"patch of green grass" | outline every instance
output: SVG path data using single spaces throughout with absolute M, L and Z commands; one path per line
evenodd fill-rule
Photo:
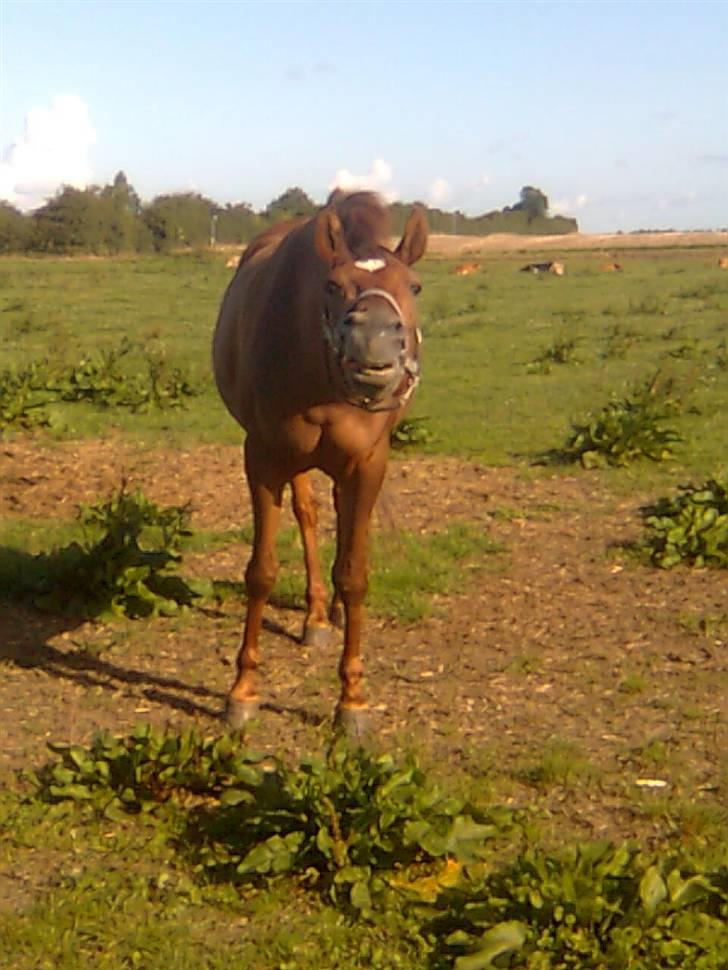
M 229 275 L 218 256 L 175 255 L 101 260 L 9 257 L 1 261 L 10 281 L 0 298 L 0 370 L 15 364 L 48 357 L 48 347 L 55 348 L 51 364 L 69 364 L 87 356 L 96 359 L 117 349 L 122 336 L 154 356 L 163 355 L 171 368 L 179 367 L 202 392 L 184 413 L 154 410 L 142 419 L 123 408 L 99 409 L 89 402 L 53 404 L 49 409 L 53 434 L 62 438 L 106 436 L 112 426 L 138 441 L 154 445 L 206 440 L 238 441 L 241 437 L 233 422 L 225 420 L 226 412 L 214 388 L 209 365 L 212 328 Z M 29 329 L 22 324 L 28 318 L 35 322 Z
M 0 523 L 0 561 L 3 552 L 12 549 L 21 550 L 33 556 L 84 538 L 84 533 L 77 520 L 59 519 L 35 519 L 20 517 L 13 518 L 5 517 Z M 0 564 L 0 575 L 3 568 Z
M 556 786 L 571 787 L 584 783 L 591 783 L 597 779 L 600 772 L 574 741 L 562 738 L 552 738 L 544 746 L 538 759 L 528 764 L 518 772 L 518 776 L 527 783 L 540 788 Z
M 0 372 L 0 432 L 25 432 L 41 427 L 60 427 L 56 414 L 63 405 L 87 403 L 97 410 L 129 411 L 135 415 L 150 409 L 186 408 L 187 398 L 196 397 L 200 392 L 180 366 L 171 366 L 163 349 L 151 350 L 141 346 L 135 347 L 126 337 L 117 346 L 88 353 L 72 364 L 65 364 L 44 358 L 16 367 L 12 366 Z
M 441 532 L 430 535 L 418 535 L 402 530 L 395 533 L 377 532 L 372 535 L 367 610 L 372 614 L 394 618 L 405 624 L 416 623 L 437 608 L 433 598 L 466 588 L 473 572 L 490 566 L 501 549 L 481 528 L 457 522 Z M 294 528 L 279 536 L 278 551 L 281 568 L 271 600 L 283 607 L 303 608 L 305 601 L 305 575 L 303 571 L 299 536 Z M 330 573 L 334 552 L 332 544 L 323 545 L 321 553 L 324 572 Z
M 221 970 L 232 965 L 262 970 L 315 970 L 340 966 L 413 969 L 418 966 L 419 948 L 403 934 L 395 919 L 386 917 L 356 925 L 331 906 L 287 880 L 261 890 L 232 891 L 226 886 L 201 885 L 164 852 L 145 849 L 143 842 L 126 844 L 128 856 L 122 855 L 123 846 L 109 846 L 105 860 L 99 855 L 85 863 L 78 860 L 71 874 L 61 874 L 36 902 L 19 913 L 3 915 L 0 936 L 0 961 L 6 970 L 78 970 L 79 966 L 126 970 L 131 967 L 148 967 L 157 970 L 187 970 L 191 967 Z
M 679 625 L 692 634 L 712 639 L 728 638 L 728 613 L 716 614 L 708 614 L 685 612 L 679 615 L 678 619 Z
M 661 830 L 670 833 L 673 840 L 678 841 L 689 847 L 694 858 L 709 861 L 728 857 L 728 810 L 725 805 L 703 799 L 696 782 L 686 787 L 693 789 L 687 794 L 684 785 L 680 792 L 668 789 L 644 790 L 634 797 L 632 803 L 638 814 L 658 824 Z
M 607 332 L 605 336 L 605 344 L 602 353 L 602 358 L 606 360 L 617 358 L 621 359 L 625 358 L 628 352 L 642 337 L 639 331 L 621 322 L 617 322 Z
M 550 519 L 554 513 L 560 511 L 560 506 L 556 503 L 535 503 L 527 508 L 520 508 L 508 506 L 500 506 L 490 509 L 488 513 L 490 517 L 497 521 L 504 521 L 509 522 L 523 520 L 537 520 L 541 521 Z
M 173 549 L 168 538 L 153 524 L 160 516 L 172 512 L 150 504 L 127 509 L 112 542 L 104 530 L 105 520 L 92 520 L 81 510 L 82 521 L 9 519 L 0 525 L 0 585 L 6 594 L 40 596 L 46 609 L 71 609 L 113 611 L 130 597 L 141 608 L 138 583 L 143 581 L 139 568 L 163 571 L 174 563 L 175 573 L 171 586 L 162 575 L 159 595 L 178 596 L 181 603 L 210 594 L 219 599 L 244 594 L 244 583 L 217 581 L 213 575 L 210 590 L 198 583 L 191 586 L 184 578 L 184 552 L 205 551 L 252 541 L 252 526 L 231 530 L 190 532 L 184 523 L 173 535 Z M 481 528 L 457 522 L 439 533 L 423 536 L 405 532 L 373 534 L 367 607 L 373 614 L 390 617 L 407 624 L 416 622 L 436 609 L 435 598 L 466 588 L 474 571 L 491 567 L 501 549 Z M 305 608 L 305 578 L 300 533 L 293 525 L 279 532 L 276 549 L 281 569 L 270 601 L 283 608 Z M 330 573 L 334 552 L 332 543 L 325 543 L 321 551 L 324 572 Z M 113 501 L 103 506 L 116 522 L 117 516 Z M 172 609 L 174 604 L 158 602 L 158 609 Z M 248 555 L 245 551 L 241 557 L 241 574 Z M 56 601 L 56 587 L 66 592 Z M 127 496 L 124 502 L 134 504 L 135 496 Z
M 670 755 L 669 748 L 665 741 L 659 738 L 652 738 L 632 753 L 642 768 L 664 768 L 669 761 Z
M 693 312 L 664 295 L 663 267 L 683 267 L 699 286 L 713 274 L 710 270 L 678 253 L 655 257 L 647 253 L 636 257 L 631 272 L 615 281 L 604 274 L 569 274 L 567 294 L 562 287 L 525 287 L 517 272 L 516 257 L 499 257 L 490 265 L 488 298 L 472 328 L 462 329 L 472 319 L 465 315 L 442 319 L 429 328 L 426 311 L 431 286 L 440 295 L 458 284 L 458 302 L 464 302 L 472 280 L 449 280 L 446 267 L 427 263 L 423 269 L 424 359 L 422 385 L 415 400 L 414 413 L 428 413 L 436 439 L 423 448 L 429 452 L 449 450 L 461 454 L 472 454 L 492 464 L 504 464 L 542 450 L 538 443 L 559 438 L 558 414 L 563 426 L 575 415 L 592 409 L 607 387 L 617 396 L 643 379 L 663 352 L 664 309 L 690 324 L 690 333 L 711 349 L 706 359 L 718 357 L 720 311 Z M 605 357 L 603 329 L 580 323 L 578 336 L 580 368 L 552 367 L 549 375 L 524 375 L 524 364 L 542 355 L 544 338 L 552 339 L 550 317 L 571 313 L 581 320 L 595 320 L 609 307 L 617 317 L 619 330 L 609 338 Z M 700 386 L 691 402 L 701 413 L 701 425 L 687 414 L 675 423 L 688 442 L 688 453 L 679 459 L 689 465 L 702 462 L 706 453 L 716 453 L 716 439 L 720 423 L 719 408 L 728 408 L 728 390 L 711 377 L 708 386 Z M 728 292 L 718 295 L 724 316 L 728 309 Z M 673 361 L 678 368 L 690 362 Z M 615 291 L 622 298 L 615 304 Z
M 620 692 L 633 695 L 642 693 L 648 688 L 648 681 L 645 676 L 637 672 L 633 672 L 625 675 L 620 682 L 618 688 Z
M 656 254 L 651 252 L 630 254 L 630 272 L 619 277 L 591 272 L 588 256 L 563 255 L 570 273 L 558 286 L 534 286 L 517 271 L 523 259 L 517 254 L 495 254 L 489 260 L 487 289 L 474 278 L 454 278 L 448 261 L 427 258 L 422 264 L 423 379 L 414 400 L 411 418 L 427 417 L 431 439 L 415 444 L 424 453 L 472 456 L 491 464 L 510 464 L 551 448 L 575 415 L 587 413 L 608 393 L 619 396 L 645 377 L 665 353 L 678 377 L 691 367 L 700 373 L 688 411 L 675 424 L 686 444 L 680 459 L 688 474 L 706 474 L 719 465 L 719 443 L 728 401 L 724 370 L 728 290 L 701 253 L 678 250 Z M 209 350 L 216 314 L 230 274 L 217 254 L 189 254 L 102 260 L 2 257 L 6 285 L 0 298 L 0 370 L 48 356 L 48 347 L 57 348 L 57 360 L 73 361 L 117 348 L 122 336 L 154 352 L 163 350 L 170 367 L 180 367 L 201 390 L 184 411 L 164 410 L 135 415 L 122 408 L 99 409 L 87 402 L 54 405 L 50 410 L 51 428 L 34 433 L 62 437 L 104 437 L 112 428 L 134 442 L 152 446 L 187 446 L 204 441 L 239 442 L 241 433 L 219 399 L 210 373 Z M 553 337 L 553 320 L 562 320 L 565 339 L 578 338 L 580 367 L 551 367 L 551 374 L 525 374 L 524 364 L 537 358 Z M 680 295 L 665 294 L 665 275 L 682 271 Z M 610 335 L 595 323 L 610 314 L 620 329 Z M 697 344 L 697 357 L 683 356 L 686 334 Z
M 668 314 L 668 300 L 652 295 L 634 301 L 630 300 L 628 306 L 628 312 L 630 316 L 659 315 L 664 316 Z
M 374 542 L 368 608 L 381 615 L 394 615 L 403 623 L 414 623 L 432 612 L 432 596 L 443 595 L 467 588 L 467 570 L 476 571 L 488 567 L 501 548 L 477 526 L 458 523 L 430 536 L 417 536 L 406 532 L 379 535 Z
M 209 739 L 140 729 L 130 738 L 98 740 L 94 747 L 58 746 L 59 760 L 40 773 L 39 782 L 0 791 L 0 965 L 9 970 L 152 967 L 157 970 L 243 966 L 259 970 L 333 970 L 340 967 L 413 970 L 498 966 L 518 959 L 524 967 L 628 965 L 644 970 L 663 966 L 662 955 L 675 955 L 679 966 L 721 970 L 728 946 L 724 915 L 728 899 L 728 849 L 725 810 L 695 798 L 640 794 L 631 802 L 670 842 L 660 853 L 637 844 L 579 843 L 548 852 L 538 846 L 535 825 L 506 808 L 485 807 L 488 825 L 478 825 L 458 814 L 465 802 L 450 790 L 469 781 L 446 772 L 439 787 L 413 762 L 336 746 L 287 770 L 276 758 L 252 758 L 237 736 Z M 572 765 L 584 755 L 560 740 L 546 748 L 550 759 L 561 748 L 549 777 L 572 788 L 585 776 Z M 366 880 L 383 878 L 382 896 L 358 892 L 352 913 L 344 888 L 354 885 L 352 867 Z M 448 861 L 396 867 L 400 853 L 411 853 L 413 845 L 427 846 Z M 300 831 L 308 848 L 298 873 L 279 833 Z M 224 853 L 247 848 L 244 866 L 230 867 Z M 342 875 L 331 895 L 324 874 L 329 866 Z M 259 834 L 259 844 L 246 844 L 243 830 Z M 463 867 L 455 860 L 461 849 L 472 861 Z M 497 752 L 484 767 L 489 774 L 497 769 Z
M 543 657 L 539 654 L 534 652 L 516 653 L 503 668 L 504 672 L 520 675 L 525 675 L 537 673 L 543 669 Z
M 550 374 L 552 370 L 552 365 L 574 365 L 580 362 L 576 354 L 576 350 L 578 343 L 578 338 L 561 334 L 555 336 L 553 342 L 539 353 L 532 361 L 528 363 L 526 369 L 528 373 Z

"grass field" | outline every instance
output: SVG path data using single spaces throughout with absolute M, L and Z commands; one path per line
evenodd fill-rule
M 517 272 L 539 253 L 488 253 L 476 275 L 456 279 L 453 259 L 430 258 L 421 265 L 424 375 L 411 415 L 427 430 L 426 441 L 394 457 L 396 486 L 412 505 L 400 535 L 376 535 L 371 614 L 392 656 L 378 659 L 380 678 L 390 684 L 385 700 L 426 694 L 428 707 L 382 741 L 398 758 L 413 747 L 443 792 L 482 812 L 500 806 L 490 854 L 469 872 L 471 887 L 487 876 L 513 904 L 492 917 L 507 937 L 519 920 L 530 934 L 528 963 L 488 939 L 478 949 L 473 921 L 484 907 L 447 896 L 448 915 L 420 909 L 446 897 L 452 874 L 438 854 L 414 867 L 399 861 L 394 876 L 410 883 L 409 905 L 343 906 L 321 869 L 259 871 L 241 879 L 223 865 L 207 870 L 189 822 L 209 811 L 211 845 L 226 825 L 220 791 L 204 798 L 180 785 L 171 801 L 135 812 L 108 811 L 68 774 L 69 796 L 55 805 L 31 777 L 0 767 L 0 965 L 7 970 L 249 967 L 256 970 L 483 967 L 725 970 L 728 963 L 728 816 L 728 763 L 721 747 L 728 619 L 723 570 L 669 577 L 607 547 L 629 502 L 728 472 L 728 273 L 718 271 L 713 249 L 625 250 L 620 274 L 601 272 L 595 252 L 548 253 L 567 264 L 563 278 Z M 208 358 L 217 308 L 231 272 L 219 253 L 124 259 L 3 258 L 0 262 L 0 372 L 5 378 L 33 362 L 66 369 L 132 342 L 119 367 L 131 378 L 157 353 L 196 391 L 173 406 L 137 408 L 63 402 L 46 404 L 50 423 L 28 433 L 6 425 L 0 460 L 61 452 L 68 479 L 93 480 L 94 455 L 118 449 L 154 480 L 158 454 L 170 479 L 175 457 L 207 444 L 196 473 L 241 437 L 214 391 Z M 89 742 L 80 726 L 141 716 L 154 707 L 157 719 L 194 718 L 210 732 L 217 688 L 230 673 L 212 671 L 217 636 L 232 643 L 241 623 L 239 607 L 139 621 L 106 620 L 83 627 L 13 603 L 0 623 L 0 668 L 12 706 L 6 729 L 21 753 L 55 739 L 66 721 Z M 572 428 L 656 378 L 671 400 L 665 421 L 680 434 L 672 460 L 593 469 L 538 462 L 563 448 Z M 0 521 L 0 582 L 15 563 L 81 538 L 67 508 L 52 504 L 63 483 Z M 201 498 L 199 525 L 183 550 L 183 565 L 240 576 L 250 532 L 219 521 Z M 497 602 L 475 603 L 484 588 L 497 588 L 505 598 L 524 575 L 521 608 L 535 599 L 534 618 L 518 627 L 488 668 L 497 674 L 480 686 L 481 668 L 457 666 L 486 654 Z M 646 909 L 602 963 L 588 947 L 617 918 L 600 908 L 620 878 Z M 593 838 L 617 839 L 624 830 L 637 835 L 643 856 L 557 863 L 553 852 Z M 303 598 L 297 539 L 286 529 L 281 540 L 282 579 L 273 602 L 278 623 Z M 582 560 L 568 565 L 569 615 L 546 611 L 566 562 L 563 539 L 579 532 Z M 283 756 L 305 744 L 326 748 L 329 728 L 310 715 Z M 306 672 L 309 707 L 335 676 L 329 656 Z M 621 610 L 625 616 L 611 641 L 602 614 Z M 479 490 L 480 466 L 493 470 L 487 508 Z M 86 464 L 75 469 L 62 449 L 76 441 Z M 48 670 L 69 693 L 48 695 Z M 623 579 L 633 599 L 608 598 Z M 553 643 L 572 637 L 574 654 L 560 654 Z M 38 466 L 32 494 L 43 491 L 44 464 Z M 3 494 L 27 488 L 20 473 Z M 504 720 L 510 707 L 523 710 L 521 721 Z M 550 713 L 537 706 L 559 692 Z M 353 877 L 337 859 L 340 883 Z M 590 899 L 586 917 L 573 899 Z M 588 570 L 603 584 L 591 591 Z M 69 708 L 48 708 L 61 695 Z
M 710 249 L 625 253 L 622 274 L 603 273 L 594 254 L 569 254 L 565 278 L 537 277 L 516 272 L 525 259 L 521 254 L 494 256 L 484 262 L 482 273 L 461 279 L 451 276 L 452 261 L 431 259 L 421 267 L 425 375 L 412 415 L 426 417 L 432 440 L 422 449 L 428 453 L 465 455 L 496 465 L 524 462 L 563 443 L 573 421 L 582 421 L 614 396 L 621 397 L 659 372 L 674 385 L 683 407 L 674 424 L 686 440 L 679 453 L 681 468 L 699 476 L 714 468 L 725 445 L 725 415 L 728 411 L 728 274 L 718 272 Z M 216 311 L 230 273 L 220 256 L 202 254 L 126 260 L 5 259 L 0 264 L 1 304 L 0 368 L 46 358 L 69 365 L 91 352 L 116 348 L 126 336 L 138 351 L 129 355 L 128 366 L 133 369 L 141 350 L 162 350 L 170 362 L 185 369 L 202 392 L 191 408 L 138 415 L 94 409 L 83 404 L 52 409 L 58 437 L 102 436 L 117 428 L 140 444 L 238 441 L 238 431 L 217 398 L 209 373 L 210 342 Z M 547 362 L 567 345 L 564 362 Z

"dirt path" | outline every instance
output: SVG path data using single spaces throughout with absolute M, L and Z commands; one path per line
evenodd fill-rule
M 714 231 L 698 232 L 655 232 L 600 234 L 573 233 L 562 235 L 535 236 L 504 233 L 478 237 L 464 235 L 432 234 L 428 243 L 428 251 L 431 255 L 444 256 L 452 258 L 469 253 L 503 253 L 532 250 L 589 251 L 612 251 L 642 249 L 713 247 L 728 250 L 728 232 Z M 714 266 L 718 260 L 710 256 L 710 261 Z
M 387 743 L 414 743 L 433 763 L 511 778 L 508 798 L 518 800 L 521 783 L 551 741 L 571 746 L 575 766 L 584 763 L 596 783 L 576 792 L 556 787 L 550 794 L 549 811 L 576 819 L 587 837 L 629 836 L 650 826 L 630 808 L 635 781 L 645 775 L 667 781 L 667 792 L 676 799 L 721 801 L 728 778 L 726 708 L 728 607 L 725 575 L 717 571 L 660 571 L 641 567 L 609 549 L 639 535 L 638 497 L 625 502 L 599 489 L 587 474 L 529 479 L 514 469 L 492 469 L 447 459 L 393 461 L 375 527 L 430 532 L 459 519 L 477 523 L 506 549 L 492 566 L 471 575 L 463 593 L 436 604 L 435 615 L 410 629 L 372 617 L 365 638 L 368 680 L 377 734 Z M 78 624 L 5 605 L 0 616 L 0 706 L 5 716 L 0 772 L 43 762 L 47 740 L 86 742 L 99 727 L 124 732 L 141 720 L 216 731 L 242 621 L 242 605 L 231 601 L 217 614 L 116 625 Z M 115 441 L 64 444 L 51 448 L 20 442 L 1 445 L 0 515 L 39 517 L 73 515 L 77 504 L 108 495 L 124 475 L 157 502 L 181 504 L 191 500 L 193 528 L 232 528 L 248 521 L 247 496 L 241 481 L 239 448 L 205 447 L 186 452 L 138 453 Z M 338 646 L 316 651 L 298 644 L 302 616 L 297 611 L 271 608 L 263 643 L 266 702 L 252 745 L 297 755 L 319 745 L 336 699 Z M 217 577 L 242 575 L 243 546 L 196 558 L 195 567 Z M 324 530 L 331 531 L 331 516 L 323 515 Z

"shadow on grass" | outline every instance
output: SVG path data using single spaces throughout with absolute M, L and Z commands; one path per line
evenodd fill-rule
M 531 466 L 560 467 L 572 466 L 579 463 L 580 455 L 575 453 L 566 446 L 559 448 L 554 448 L 539 452 L 509 452 L 509 456 L 517 462 L 525 462 Z
M 170 677 L 112 662 L 83 647 L 65 650 L 55 647 L 50 641 L 60 635 L 78 629 L 89 621 L 89 617 L 38 609 L 32 602 L 32 594 L 8 596 L 15 583 L 0 582 L 0 664 L 6 662 L 26 671 L 36 669 L 58 679 L 69 681 L 88 689 L 99 688 L 113 695 L 122 685 L 138 688 L 145 699 L 191 716 L 201 715 L 219 720 L 224 706 L 225 694 L 201 686 L 188 683 L 177 677 Z M 37 566 L 37 559 L 16 549 L 0 547 L 0 579 L 4 580 L 13 575 L 26 574 Z M 325 719 L 303 708 L 264 703 L 261 708 L 275 714 L 292 716 L 307 724 L 320 725 Z M 276 621 L 265 618 L 263 625 L 266 631 L 298 644 L 301 640 Z M 224 599 L 235 597 L 245 600 L 244 583 L 225 583 Z M 300 605 L 284 594 L 281 598 L 271 597 L 271 604 L 302 611 Z M 196 604 L 188 608 L 212 617 L 222 615 L 219 609 Z
M 567 448 L 553 448 L 542 452 L 520 457 L 527 457 L 531 466 L 560 467 L 564 467 L 578 463 L 580 456 Z

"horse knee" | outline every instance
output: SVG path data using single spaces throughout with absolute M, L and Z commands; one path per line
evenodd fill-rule
M 246 589 L 249 599 L 267 598 L 274 586 L 278 570 L 278 562 L 274 557 L 257 558 L 250 559 L 245 575 Z
M 333 577 L 334 586 L 337 593 L 346 606 L 358 605 L 363 602 L 368 591 L 368 578 L 366 574 L 359 576 L 345 575 Z

